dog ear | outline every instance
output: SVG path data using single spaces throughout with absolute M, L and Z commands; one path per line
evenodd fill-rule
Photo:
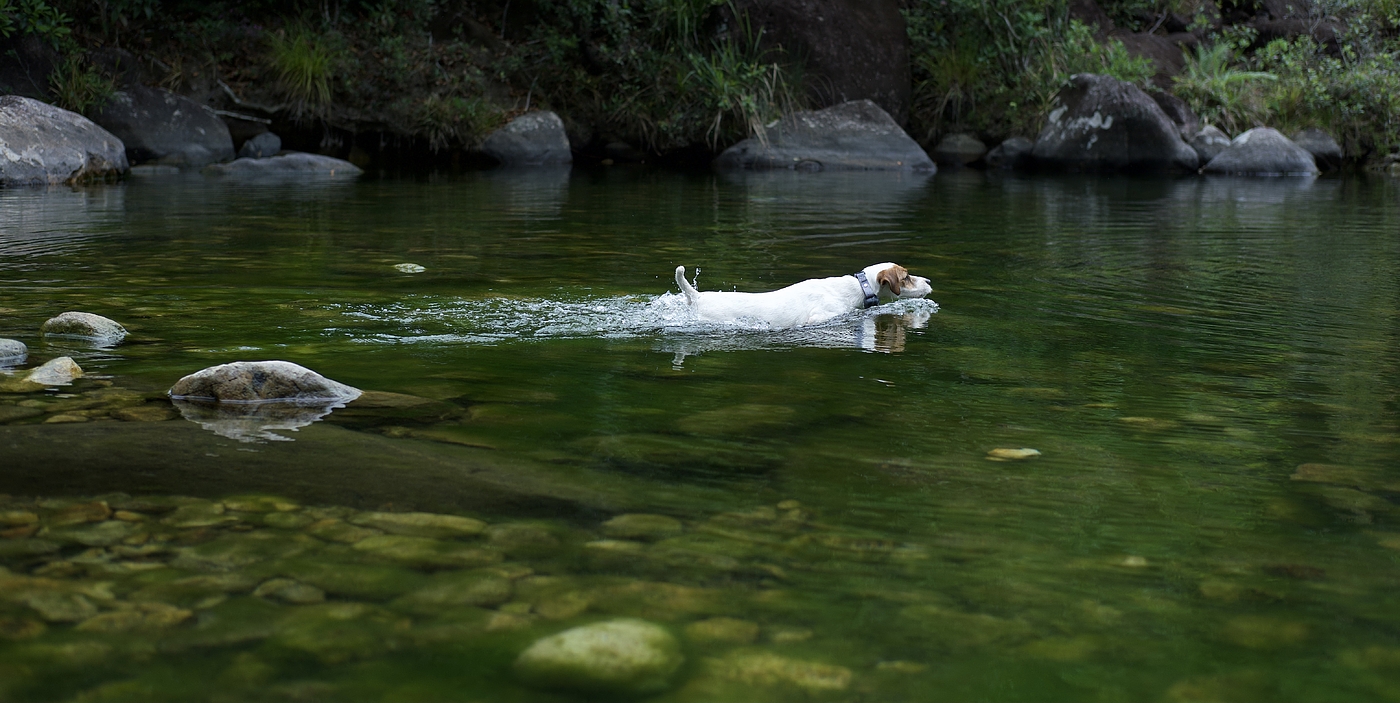
M 893 295 L 898 295 L 901 289 L 898 272 L 901 267 L 893 266 L 879 272 L 876 277 L 876 281 L 880 284 L 887 286 Z

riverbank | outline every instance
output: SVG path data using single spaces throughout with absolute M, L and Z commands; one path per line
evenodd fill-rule
M 1397 13 L 1380 2 L 1234 3 L 1222 10 L 1212 3 L 1078 2 L 1047 7 L 1023 2 L 823 2 L 823 12 L 810 18 L 792 3 L 657 0 L 620 5 L 598 1 L 509 1 L 190 5 L 152 0 L 91 5 L 55 0 L 0 11 L 7 52 L 0 62 L 0 92 L 25 95 L 93 116 L 120 90 L 140 85 L 162 88 L 214 109 L 228 125 L 236 147 L 262 131 L 274 131 L 287 149 L 329 154 L 364 167 L 488 166 L 480 144 L 490 132 L 531 109 L 550 109 L 562 118 L 576 161 L 699 165 L 783 114 L 867 97 L 881 106 L 930 153 L 949 135 L 966 134 L 991 147 L 1013 136 L 1035 139 L 1069 75 L 1089 71 L 1125 80 L 1181 105 L 1232 135 L 1263 124 L 1287 134 L 1317 127 L 1335 136 L 1348 168 L 1381 166 L 1400 141 L 1400 68 L 1395 61 Z

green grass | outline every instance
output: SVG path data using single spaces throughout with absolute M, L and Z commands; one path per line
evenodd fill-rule
M 304 27 L 293 26 L 283 30 L 268 34 L 268 61 L 276 75 L 279 86 L 295 114 L 317 113 L 331 102 L 336 53 L 329 38 Z

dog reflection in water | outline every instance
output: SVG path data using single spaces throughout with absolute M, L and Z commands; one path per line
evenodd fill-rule
M 904 351 L 909 329 L 925 329 L 931 319 L 931 312 L 921 310 L 895 314 L 884 314 L 862 319 L 857 334 L 857 346 L 863 350 L 887 353 L 899 353 Z

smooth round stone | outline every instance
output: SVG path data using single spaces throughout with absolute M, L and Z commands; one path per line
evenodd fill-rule
M 99 614 L 85 620 L 74 628 L 81 631 L 108 633 L 117 633 L 161 630 L 176 625 L 189 619 L 194 614 L 190 610 L 156 602 L 126 604 L 124 608 Z
M 996 448 L 988 452 L 987 457 L 989 459 L 1000 461 L 1017 460 L 1022 460 L 1040 456 L 1041 452 L 1037 450 L 1029 448 Z
M 684 661 L 679 642 L 666 629 L 643 620 L 623 618 L 578 627 L 537 640 L 518 656 L 514 664 L 514 673 L 521 682 L 532 687 L 583 692 L 635 695 L 658 692 L 667 689 L 671 677 Z
M 509 602 L 514 591 L 510 581 L 487 571 L 450 571 L 435 574 L 428 586 L 400 597 L 392 604 L 395 608 L 431 616 L 447 608 L 465 606 L 490 607 Z
M 368 512 L 354 516 L 349 521 L 355 524 L 378 529 L 389 533 L 406 536 L 437 538 L 449 538 L 473 536 L 481 533 L 486 527 L 486 523 L 479 520 L 465 517 L 419 512 L 394 513 L 384 512 Z
M 28 350 L 26 345 L 16 340 L 0 338 L 0 365 L 14 364 L 21 363 L 27 358 Z
M 46 386 L 69 385 L 77 378 L 83 375 L 83 370 L 72 358 L 64 356 L 53 359 L 40 366 L 29 371 L 24 380 L 30 383 Z
M 394 265 L 393 268 L 400 272 L 413 274 L 425 272 L 426 268 L 420 265 L 413 263 L 402 263 Z
M 92 340 L 104 344 L 118 344 L 127 336 L 127 330 L 121 325 L 110 319 L 91 313 L 68 311 L 48 320 L 41 327 L 41 333 L 48 336 L 74 337 Z
M 501 561 L 503 555 L 498 551 L 470 546 L 457 542 L 437 540 L 426 538 L 395 535 L 379 535 L 360 540 L 353 545 L 353 549 L 412 566 L 447 567 L 471 568 L 491 565 Z
M 683 524 L 678 520 L 669 516 L 649 514 L 623 514 L 615 517 L 602 524 L 602 531 L 609 537 L 627 539 L 645 539 L 658 540 L 679 535 L 683 530 Z
M 358 397 L 361 393 L 358 389 L 330 380 L 313 371 L 291 362 L 273 360 L 271 361 L 235 362 L 207 368 L 181 378 L 169 391 L 170 396 L 177 399 L 228 402 L 249 402 L 279 400 L 293 400 L 305 402 L 347 402 Z

